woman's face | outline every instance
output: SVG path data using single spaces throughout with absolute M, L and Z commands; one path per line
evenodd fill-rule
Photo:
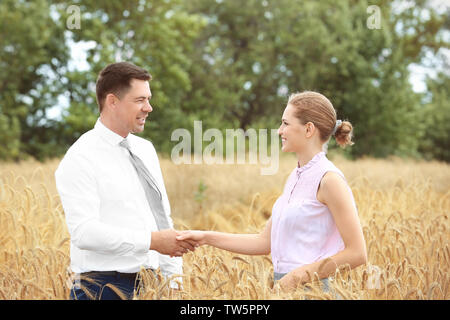
M 282 152 L 297 152 L 301 151 L 306 141 L 305 135 L 306 131 L 306 125 L 302 125 L 299 120 L 294 114 L 295 109 L 292 105 L 288 104 L 283 113 L 282 118 L 282 122 L 278 130 L 278 134 L 279 134 L 282 140 Z

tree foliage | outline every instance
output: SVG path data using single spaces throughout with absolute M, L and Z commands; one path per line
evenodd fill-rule
M 50 15 L 50 2 L 45 0 L 25 1 L 4 0 L 0 2 L 0 150 L 0 159 L 18 159 L 29 154 L 33 155 L 39 158 L 51 154 L 51 147 L 48 143 L 47 129 L 56 124 L 48 120 L 46 112 L 50 107 L 56 104 L 57 96 L 64 91 L 64 86 L 59 80 L 65 72 L 67 63 L 69 57 L 68 48 L 64 40 L 65 23 L 53 20 Z
M 425 134 L 420 144 L 419 149 L 427 159 L 435 159 L 450 162 L 450 78 L 443 73 L 442 72 L 436 80 L 429 80 L 428 85 L 432 94 L 432 100 L 424 107 L 420 121 L 423 125 L 425 129 Z
M 421 64 L 426 55 L 435 55 L 449 45 L 444 36 L 448 29 L 446 14 L 437 12 L 427 1 L 417 0 L 408 5 L 395 1 L 367 1 L 247 0 L 191 0 L 119 1 L 97 0 L 20 1 L 4 0 L 0 5 L 0 159 L 17 159 L 29 154 L 40 159 L 61 154 L 83 133 L 91 128 L 99 115 L 95 95 L 95 81 L 100 70 L 110 63 L 127 60 L 145 68 L 152 74 L 153 111 L 143 135 L 152 140 L 159 151 L 169 152 L 175 142 L 170 141 L 171 132 L 178 127 L 192 130 L 194 120 L 202 120 L 204 128 L 277 128 L 289 93 L 306 90 L 317 90 L 331 99 L 341 119 L 348 119 L 354 126 L 356 144 L 346 152 L 352 156 L 368 155 L 382 157 L 390 155 L 434 157 L 448 161 L 448 92 L 448 73 L 441 72 L 439 78 L 429 79 L 427 95 L 415 93 L 409 80 L 411 64 Z M 93 44 L 87 52 L 88 69 L 82 69 L 70 60 L 70 49 L 88 43 Z M 62 96 L 69 102 L 59 119 L 51 119 L 47 112 L 59 102 Z M 73 13 L 67 10 L 70 5 L 78 6 L 80 14 L 80 28 L 70 29 L 67 24 Z M 379 26 L 371 29 L 368 20 L 379 14 Z M 367 10 L 373 4 L 378 12 Z M 431 102 L 424 100 L 429 95 Z

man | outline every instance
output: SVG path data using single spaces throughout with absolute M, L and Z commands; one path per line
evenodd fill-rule
M 164 277 L 182 273 L 182 254 L 194 249 L 193 243 L 175 240 L 176 235 L 170 215 L 170 207 L 157 155 L 151 142 L 132 134 L 142 132 L 148 115 L 152 110 L 149 100 L 152 96 L 149 83 L 151 76 L 148 72 L 130 63 L 121 62 L 109 65 L 100 72 L 96 85 L 97 102 L 99 106 L 100 116 L 93 129 L 83 134 L 69 149 L 55 172 L 56 184 L 65 213 L 66 221 L 71 238 L 71 269 L 82 281 L 76 281 L 71 291 L 71 299 L 107 299 L 132 298 L 137 282 L 137 274 L 141 268 L 155 270 L 159 267 Z M 171 281 L 171 287 L 176 288 L 178 283 Z M 117 294 L 116 287 L 122 292 Z

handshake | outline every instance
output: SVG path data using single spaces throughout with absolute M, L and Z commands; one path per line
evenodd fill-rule
M 190 251 L 194 251 L 198 246 L 205 244 L 205 236 L 206 232 L 202 231 L 179 231 L 172 229 L 166 229 L 164 230 L 152 232 L 151 237 L 151 241 L 150 250 L 155 250 L 162 254 L 169 255 L 172 257 L 178 257 Z

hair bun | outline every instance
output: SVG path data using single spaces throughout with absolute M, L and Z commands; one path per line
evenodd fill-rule
M 337 144 L 343 148 L 344 148 L 348 145 L 353 145 L 354 143 L 352 140 L 353 131 L 353 127 L 350 122 L 338 120 L 336 123 L 334 135 L 337 143 L 339 143 Z M 339 123 L 337 122 L 340 121 Z

